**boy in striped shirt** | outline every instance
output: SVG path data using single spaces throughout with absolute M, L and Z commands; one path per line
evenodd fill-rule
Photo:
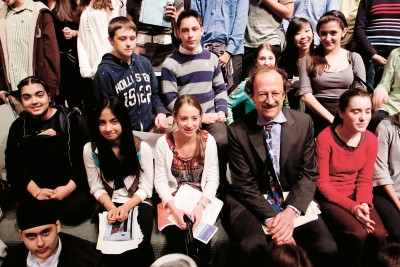
M 188 94 L 196 97 L 199 101 L 203 110 L 202 127 L 213 135 L 217 142 L 220 171 L 220 183 L 223 188 L 226 183 L 226 173 L 228 158 L 228 145 L 226 120 L 227 112 L 227 88 L 225 84 L 217 56 L 201 47 L 200 41 L 204 31 L 199 12 L 192 10 L 185 10 L 180 15 L 177 22 L 178 30 L 178 36 L 182 42 L 178 51 L 174 52 L 171 56 L 164 61 L 162 69 L 162 94 L 164 103 L 171 112 L 178 95 Z

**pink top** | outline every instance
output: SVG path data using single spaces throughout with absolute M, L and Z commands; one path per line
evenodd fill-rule
M 373 207 L 372 200 L 373 196 L 372 191 L 373 185 L 372 181 L 375 162 L 378 148 L 377 139 L 371 132 L 367 131 L 363 134 L 358 147 L 349 147 L 342 141 L 334 131 L 332 127 L 327 127 L 317 136 L 316 149 L 320 177 L 318 183 L 318 189 L 327 200 L 338 205 L 351 212 L 354 206 L 364 202 L 368 204 L 371 208 Z

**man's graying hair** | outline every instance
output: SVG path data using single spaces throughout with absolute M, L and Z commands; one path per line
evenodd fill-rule
M 255 78 L 258 74 L 262 73 L 266 73 L 274 71 L 278 73 L 282 78 L 283 84 L 283 89 L 284 93 L 286 93 L 290 90 L 288 79 L 286 74 L 282 69 L 272 66 L 261 66 L 259 67 L 254 67 L 254 68 L 250 70 L 249 77 L 248 81 L 247 81 L 245 86 L 245 90 L 248 95 L 252 96 L 254 92 L 254 84 Z

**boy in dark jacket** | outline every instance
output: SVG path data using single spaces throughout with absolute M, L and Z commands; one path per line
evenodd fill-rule
M 162 103 L 158 94 L 158 83 L 151 64 L 145 57 L 133 53 L 136 46 L 136 27 L 134 23 L 125 17 L 118 17 L 111 20 L 108 28 L 109 36 L 109 40 L 114 49 L 113 53 L 108 53 L 104 55 L 95 75 L 93 86 L 93 92 L 96 103 L 109 96 L 120 96 L 124 98 L 125 104 L 129 111 L 132 129 L 138 131 L 152 131 L 150 130 L 165 131 L 168 127 L 167 115 L 171 115 Z
M 101 254 L 96 250 L 94 244 L 86 240 L 64 233 L 60 233 L 61 225 L 57 215 L 55 206 L 50 202 L 42 202 L 37 200 L 18 207 L 17 214 L 17 220 L 22 243 L 8 250 L 7 255 L 2 266 L 22 267 L 29 266 L 47 266 L 70 267 L 74 266 L 99 267 L 105 266 L 102 262 Z

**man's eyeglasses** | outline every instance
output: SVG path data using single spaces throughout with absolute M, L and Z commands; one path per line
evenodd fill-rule
M 262 102 L 267 100 L 267 98 L 271 97 L 274 99 L 272 100 L 278 101 L 282 99 L 283 94 L 279 92 L 275 92 L 269 93 L 261 92 L 256 95 L 258 101 Z

